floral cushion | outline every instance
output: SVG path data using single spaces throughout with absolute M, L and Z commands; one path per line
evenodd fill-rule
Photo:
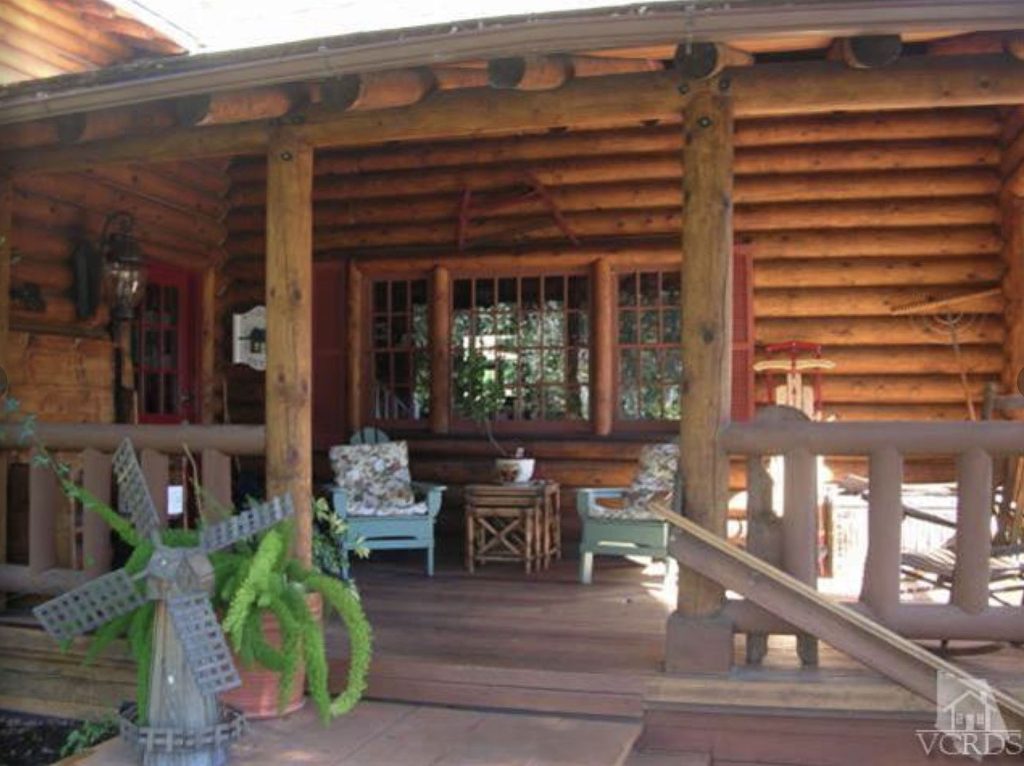
M 621 502 L 598 501 L 589 511 L 589 515 L 596 518 L 625 519 L 660 519 L 649 507 L 651 502 L 657 500 L 671 505 L 675 489 L 679 458 L 679 450 L 677 442 L 645 446 L 640 453 L 638 471 L 631 486 L 625 493 Z
M 350 515 L 369 516 L 427 514 L 426 504 L 415 502 L 408 464 L 407 444 L 402 441 L 367 445 L 344 445 L 331 447 L 329 454 L 336 484 L 347 491 L 346 513 Z

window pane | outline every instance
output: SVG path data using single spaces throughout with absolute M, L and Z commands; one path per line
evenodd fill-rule
M 619 416 L 626 419 L 678 419 L 680 413 L 681 349 L 680 273 L 676 269 L 660 272 L 639 272 L 620 274 L 618 278 L 619 307 L 618 316 L 618 379 L 620 403 Z
M 413 280 L 382 280 L 373 283 L 374 313 L 371 332 L 373 354 L 371 367 L 373 388 L 371 417 L 382 420 L 416 420 L 426 417 L 429 403 L 430 386 L 429 373 L 429 326 L 428 287 L 425 279 Z M 456 312 L 455 322 L 465 322 L 467 317 Z M 461 288 L 456 282 L 456 293 Z M 453 338 L 461 337 L 455 332 Z
M 468 392 L 459 389 L 470 385 L 458 371 L 465 369 L 466 355 L 472 349 L 482 357 L 479 367 L 485 385 L 488 370 L 500 380 L 503 400 L 500 418 L 522 420 L 580 418 L 590 417 L 585 384 L 589 379 L 588 276 L 547 275 L 520 277 L 488 277 L 455 281 L 469 297 L 467 311 L 472 312 L 472 324 L 456 310 L 453 325 L 454 365 L 453 396 L 456 412 Z

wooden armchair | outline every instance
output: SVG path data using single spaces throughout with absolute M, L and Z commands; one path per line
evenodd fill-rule
M 384 442 L 368 444 L 341 445 L 330 448 L 329 455 L 336 479 L 331 491 L 334 511 L 347 523 L 347 533 L 340 543 L 343 563 L 343 577 L 348 579 L 348 556 L 355 543 L 368 550 L 420 549 L 426 550 L 426 568 L 428 577 L 434 573 L 434 525 L 441 506 L 444 486 L 413 482 L 409 472 L 406 442 Z
M 677 444 L 646 445 L 641 452 L 638 471 L 630 488 L 585 488 L 577 491 L 577 509 L 582 525 L 579 578 L 582 584 L 592 583 L 594 555 L 641 556 L 665 560 L 667 566 L 672 567 L 667 548 L 668 531 L 666 522 L 646 507 L 652 500 L 670 498 L 674 492 L 678 493 L 679 474 L 678 469 L 679 453 Z

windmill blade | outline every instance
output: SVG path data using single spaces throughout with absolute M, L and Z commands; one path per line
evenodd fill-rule
M 134 610 L 145 603 L 145 599 L 134 582 L 124 569 L 118 569 L 95 579 L 67 593 L 34 608 L 33 613 L 49 634 L 58 640 L 63 641 L 90 631 L 119 616 Z
M 118 487 L 118 509 L 121 514 L 129 517 L 141 537 L 156 540 L 161 523 L 133 447 L 129 440 L 125 439 L 114 453 L 112 463 Z
M 170 597 L 166 602 L 174 629 L 182 645 L 185 659 L 199 690 L 205 694 L 214 694 L 241 686 L 241 680 L 233 663 L 229 649 L 206 592 L 194 592 Z
M 201 546 L 204 551 L 211 552 L 222 549 L 258 533 L 294 514 L 293 500 L 289 494 L 273 499 L 266 503 L 259 504 L 248 510 L 216 524 L 204 528 L 201 534 Z

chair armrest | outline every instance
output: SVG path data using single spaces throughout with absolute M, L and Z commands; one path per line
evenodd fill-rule
M 434 517 L 440 511 L 443 494 L 448 488 L 444 485 L 434 484 L 430 483 L 413 481 L 411 484 L 414 494 L 419 497 L 424 497 L 428 505 L 429 516 Z
M 583 516 L 597 505 L 596 501 L 600 499 L 622 499 L 628 488 L 582 488 L 577 490 L 576 497 L 576 505 L 578 513 Z

